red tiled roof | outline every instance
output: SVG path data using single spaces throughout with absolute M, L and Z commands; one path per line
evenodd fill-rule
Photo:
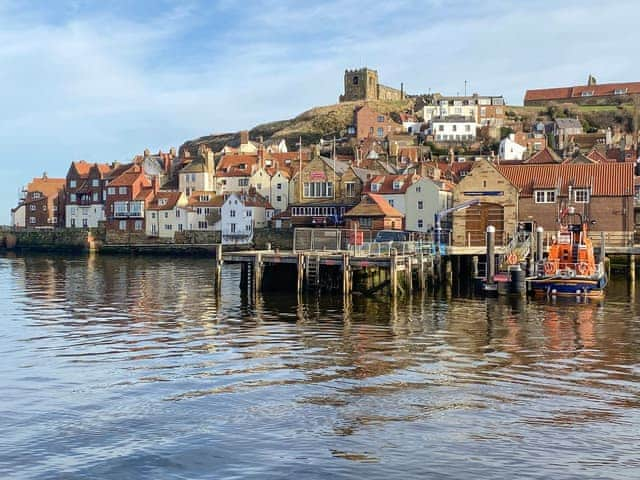
M 634 163 L 595 163 L 593 164 L 566 164 L 544 165 L 512 166 L 496 165 L 497 170 L 521 191 L 521 196 L 532 196 L 534 189 L 545 188 L 555 188 L 560 184 L 560 190 L 563 194 L 567 194 L 569 185 L 575 188 L 590 187 L 592 196 L 626 196 L 633 195 Z
M 155 197 L 148 206 L 147 209 L 152 210 L 170 210 L 174 208 L 182 196 L 182 192 L 176 191 L 160 191 L 156 193 Z M 166 201 L 162 206 L 160 200 L 164 200 Z
M 83 160 L 78 161 L 72 162 L 72 165 L 80 176 L 87 176 L 91 168 L 92 164 L 89 163 Z
M 640 94 L 640 82 L 627 82 L 623 83 L 614 83 L 565 87 L 555 88 L 526 90 L 524 101 L 557 100 L 559 101 L 569 99 L 582 97 L 583 92 L 591 92 L 594 97 L 615 95 L 616 90 L 626 91 L 626 94 Z
M 590 152 L 585 155 L 588 158 L 598 163 L 606 162 L 610 161 L 609 159 L 597 150 L 593 148 Z
M 525 164 L 530 165 L 539 164 L 557 164 L 562 162 L 562 160 L 557 154 L 547 147 L 546 147 L 521 163 Z
M 141 177 L 139 176 L 144 176 L 142 169 L 139 165 L 132 165 L 126 170 L 109 183 L 109 187 L 124 186 L 131 186 Z
M 221 177 L 230 176 L 250 176 L 252 172 L 252 168 L 258 164 L 258 154 L 249 155 L 243 154 L 241 155 L 224 155 L 221 159 L 216 169 L 216 174 Z M 243 164 L 245 168 L 240 168 Z
M 45 176 L 40 178 L 34 178 L 27 186 L 27 190 L 29 193 L 36 192 L 40 192 L 43 196 L 48 197 L 52 197 L 56 196 L 61 189 L 63 189 L 66 183 L 66 178 L 50 178 Z
M 364 187 L 363 193 L 372 193 L 371 185 L 376 184 L 380 185 L 375 193 L 380 194 L 402 194 L 417 180 L 417 176 L 409 174 L 402 175 L 379 175 L 372 178 Z M 396 181 L 402 182 L 402 183 L 399 189 L 394 189 L 393 186 Z
M 222 195 L 215 195 L 215 192 L 199 191 L 194 191 L 191 195 L 188 200 L 188 205 L 191 207 L 221 207 L 225 201 L 225 197 Z M 201 201 L 200 198 L 209 194 L 209 200 Z
M 367 193 L 360 203 L 343 215 L 346 217 L 395 217 L 401 218 L 405 216 L 396 209 L 390 205 L 388 201 L 384 199 L 381 195 L 371 193 Z

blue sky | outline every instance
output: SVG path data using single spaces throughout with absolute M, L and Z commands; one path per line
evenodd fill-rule
M 50 2 L 0 0 L 0 85 L 2 108 L 0 136 L 3 158 L 0 168 L 0 223 L 7 224 L 20 187 L 43 172 L 62 178 L 73 160 L 83 159 L 93 162 L 125 161 L 148 147 L 154 151 L 180 145 L 184 140 L 216 132 L 236 131 L 267 121 L 289 118 L 313 106 L 335 103 L 342 88 L 343 69 L 367 65 L 378 70 L 381 82 L 396 87 L 402 82 L 409 93 L 436 91 L 452 95 L 464 90 L 464 80 L 470 81 L 470 91 L 486 94 L 503 94 L 510 104 L 521 104 L 526 88 L 584 83 L 591 72 L 602 82 L 640 80 L 637 58 L 639 5 L 633 0 L 604 3 L 600 1 L 446 1 L 442 0 L 365 2 L 330 0 L 325 2 L 297 1 L 108 1 L 58 0 Z

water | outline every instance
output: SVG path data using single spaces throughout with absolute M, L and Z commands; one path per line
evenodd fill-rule
M 213 265 L 208 260 L 119 257 L 52 257 L 34 255 L 0 259 L 0 304 L 3 308 L 0 348 L 0 478 L 130 479 L 263 478 L 640 478 L 640 301 L 621 277 L 614 280 L 604 302 L 583 304 L 570 301 L 553 303 L 490 299 L 416 297 L 408 301 L 354 297 L 351 307 L 343 308 L 342 298 L 309 299 L 299 305 L 294 295 L 269 296 L 254 303 L 239 295 L 239 270 L 230 266 L 224 271 L 222 295 L 217 299 L 212 285 Z

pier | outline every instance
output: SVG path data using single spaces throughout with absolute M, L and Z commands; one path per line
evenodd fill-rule
M 418 241 L 396 242 L 358 242 L 352 245 L 343 235 L 345 231 L 337 229 L 297 229 L 294 236 L 294 250 L 284 251 L 272 249 L 228 252 L 223 254 L 220 249 L 217 272 L 218 283 L 222 264 L 241 264 L 241 289 L 256 292 L 292 285 L 298 293 L 305 291 L 341 291 L 345 296 L 356 290 L 365 294 L 385 290 L 393 297 L 410 293 L 414 290 L 424 290 L 440 281 L 447 269 L 443 269 L 442 257 L 433 243 Z

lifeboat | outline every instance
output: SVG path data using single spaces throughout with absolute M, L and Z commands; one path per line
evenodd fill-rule
M 604 289 L 607 283 L 607 278 L 603 262 L 598 262 L 595 257 L 592 241 L 588 236 L 588 222 L 570 207 L 561 216 L 560 227 L 549 249 L 548 256 L 538 264 L 536 276 L 528 279 L 531 291 L 536 295 L 579 296 L 601 298 L 604 294 Z

